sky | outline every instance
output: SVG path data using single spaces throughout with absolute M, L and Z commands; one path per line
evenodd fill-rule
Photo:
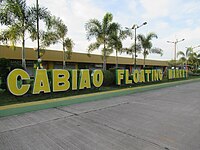
M 176 39 L 180 40 L 184 38 L 185 40 L 177 44 L 177 51 L 186 51 L 186 47 L 195 46 L 200 45 L 200 21 L 199 17 L 200 7 L 200 0 L 188 0 L 190 1 L 182 0 L 58 0 L 60 1 L 52 0 L 39 0 L 39 5 L 46 7 L 50 10 L 52 14 L 56 16 L 61 18 L 68 27 L 68 37 L 72 38 L 75 44 L 73 51 L 77 52 L 86 53 L 88 45 L 92 42 L 86 39 L 85 23 L 92 19 L 96 18 L 101 21 L 105 13 L 109 12 L 113 14 L 113 21 L 119 23 L 123 28 L 127 27 L 131 27 L 135 24 L 139 25 L 145 22 L 148 24 L 140 28 L 137 31 L 138 34 L 146 34 L 150 32 L 154 32 L 158 35 L 158 39 L 153 39 L 153 47 L 158 47 L 163 49 L 164 53 L 162 57 L 159 55 L 154 54 L 150 54 L 146 59 L 166 60 L 170 60 L 174 58 L 174 45 L 166 42 L 167 41 L 175 41 Z M 134 39 L 127 38 L 123 43 L 124 47 L 129 47 L 134 41 Z M 57 44 L 50 47 L 52 49 L 61 50 L 63 45 Z M 29 41 L 25 42 L 27 47 L 36 47 L 36 44 Z M 33 5 L 35 2 L 35 0 L 27 0 L 28 5 Z M 92 53 L 95 54 L 100 54 L 100 50 L 97 50 Z M 122 56 L 131 57 L 127 55 L 123 54 Z M 142 58 L 142 54 L 137 57 Z

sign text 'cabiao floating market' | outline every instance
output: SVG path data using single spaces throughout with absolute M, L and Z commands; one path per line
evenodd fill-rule
M 10 72 L 7 78 L 7 85 L 9 90 L 12 94 L 17 96 L 21 96 L 27 93 L 31 88 L 33 94 L 56 92 L 75 90 L 90 89 L 92 86 L 97 88 L 101 87 L 103 83 L 104 75 L 102 70 L 95 70 L 91 72 L 87 69 L 76 70 L 76 69 L 72 70 L 54 69 L 49 72 L 45 69 L 37 69 L 35 75 L 34 80 L 34 84 L 32 85 L 27 82 L 30 78 L 29 74 L 25 71 L 21 69 L 15 69 Z M 133 84 L 149 82 L 155 82 L 163 80 L 163 74 L 162 70 L 158 69 L 148 70 L 134 70 L 130 76 L 129 74 L 129 70 L 117 69 L 116 72 L 116 85 L 129 84 Z M 187 70 L 170 70 L 170 68 L 167 72 L 168 79 L 183 78 L 187 78 Z M 20 85 L 17 83 L 21 83 Z

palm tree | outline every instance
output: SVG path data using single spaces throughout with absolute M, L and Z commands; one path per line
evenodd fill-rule
M 111 36 L 109 41 L 111 42 L 109 43 L 111 48 L 115 49 L 116 53 L 116 68 L 118 68 L 118 53 L 121 53 L 127 50 L 124 48 L 123 47 L 122 40 L 126 39 L 128 36 L 132 36 L 132 33 L 128 30 L 122 30 L 120 24 L 114 33 L 113 31 L 113 34 Z
M 197 53 L 193 51 L 193 52 L 189 54 L 189 56 L 188 60 L 189 64 L 191 64 L 195 70 L 195 67 L 197 70 L 198 62 L 198 54 Z
M 183 51 L 179 51 L 177 54 L 177 58 L 178 57 L 180 56 L 179 60 L 182 64 L 186 63 L 186 67 L 187 67 L 189 58 L 189 56 L 192 56 L 193 50 L 193 49 L 194 48 L 191 47 L 187 48 L 187 49 L 185 53 Z
M 0 3 L 0 23 L 7 26 L 7 29 L 3 30 L 1 34 L 1 40 L 7 44 L 9 40 L 9 43 L 10 41 L 12 47 L 16 47 L 15 46 L 18 41 L 21 41 L 22 47 L 22 66 L 25 70 L 26 69 L 25 52 L 25 39 L 26 33 L 27 31 L 32 34 L 36 34 L 35 23 L 36 22 L 35 7 L 31 7 L 27 6 L 26 1 L 27 0 L 1 0 Z M 45 8 L 40 8 L 39 10 L 39 14 L 40 18 L 47 18 L 45 17 L 49 15 L 49 12 L 45 10 L 47 9 Z
M 96 49 L 99 49 L 102 45 L 101 53 L 102 51 L 103 61 L 103 70 L 106 70 L 106 65 L 107 57 L 114 51 L 112 50 L 114 49 L 110 48 L 110 37 L 112 33 L 116 31 L 119 27 L 120 26 L 116 23 L 114 23 L 112 22 L 113 18 L 113 15 L 110 13 L 106 13 L 104 17 L 103 18 L 102 22 L 96 19 L 92 19 L 87 22 L 85 26 L 85 27 L 87 34 L 87 39 L 90 40 L 93 38 L 97 39 L 96 40 L 95 42 L 90 44 L 88 48 L 88 53 L 90 53 Z
M 62 44 L 63 54 L 63 69 L 65 69 L 66 63 L 66 58 L 69 59 L 71 58 L 72 51 L 74 44 L 73 40 L 67 37 L 66 38 L 68 30 L 67 27 L 61 19 L 54 16 L 52 17 L 51 18 L 50 25 L 49 29 L 43 36 L 44 41 L 42 43 L 43 45 L 48 46 L 51 44 L 59 43 Z
M 132 43 L 130 47 L 129 48 L 125 48 L 124 47 L 123 52 L 127 52 L 125 53 L 132 56 L 132 60 L 133 58 L 134 59 L 135 47 L 135 43 Z M 136 54 L 139 54 L 141 53 L 142 49 L 141 44 L 136 43 Z M 138 55 L 136 55 L 136 56 L 137 56 Z M 134 61 L 134 60 L 133 60 L 133 61 Z
M 188 47 L 185 53 L 183 51 L 179 51 L 177 54 L 177 56 L 181 56 L 179 59 L 180 62 L 185 63 L 186 63 L 186 68 L 190 63 L 190 65 L 194 66 L 192 67 L 197 69 L 199 64 L 199 62 L 200 54 L 197 54 L 192 47 Z
M 145 38 L 145 35 L 139 34 L 137 37 L 140 43 L 142 48 L 143 48 L 144 52 L 143 53 L 144 58 L 143 69 L 145 66 L 145 60 L 147 56 L 151 53 L 152 53 L 160 54 L 162 57 L 163 53 L 163 50 L 159 48 L 152 48 L 153 45 L 151 41 L 153 38 L 158 38 L 156 34 L 152 32 L 148 34 L 147 34 Z
M 27 24 L 28 26 L 29 24 L 28 14 L 31 15 L 30 10 L 30 8 L 26 5 L 26 1 L 24 0 L 3 0 L 1 1 L 0 14 L 0 18 L 1 24 L 9 26 L 8 27 L 8 29 L 4 30 L 2 36 L 6 42 L 7 41 L 10 40 L 12 46 L 14 46 L 18 40 L 22 40 L 22 67 L 25 68 L 26 68 L 25 55 L 25 32 L 27 28 Z

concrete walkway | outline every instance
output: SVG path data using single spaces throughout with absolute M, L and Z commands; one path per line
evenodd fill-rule
M 0 118 L 0 150 L 200 150 L 200 83 L 198 80 L 197 82 L 156 90 L 135 94 L 112 98 L 106 100 L 90 102 L 63 107 L 49 109 L 13 116 Z

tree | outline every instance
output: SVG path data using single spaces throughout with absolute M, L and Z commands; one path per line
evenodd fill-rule
M 123 43 L 121 42 L 129 36 L 132 36 L 132 33 L 128 30 L 122 30 L 121 26 L 119 24 L 118 27 L 111 35 L 109 41 L 110 41 L 109 44 L 110 44 L 109 47 L 112 47 L 110 48 L 115 49 L 116 53 L 116 68 L 118 68 L 118 53 L 121 53 L 127 50 L 124 48 L 123 47 Z
M 69 59 L 70 59 L 72 52 L 72 51 L 74 44 L 73 40 L 67 37 L 66 38 L 68 30 L 67 27 L 61 19 L 54 16 L 52 16 L 50 22 L 50 27 L 46 34 L 43 34 L 43 40 L 44 38 L 43 45 L 50 46 L 48 45 L 58 43 L 62 44 L 63 54 L 63 69 L 65 69 L 66 63 L 66 58 Z
M 188 48 L 187 49 L 185 53 L 182 51 L 178 51 L 177 56 L 178 58 L 180 56 L 179 60 L 182 64 L 186 63 L 186 66 L 187 68 L 189 56 L 193 56 L 190 54 L 194 52 L 193 51 L 192 47 L 190 47 Z
M 152 48 L 153 46 L 152 42 L 150 41 L 154 38 L 158 38 L 156 34 L 152 32 L 148 34 L 147 34 L 145 38 L 145 35 L 139 34 L 137 37 L 140 43 L 139 43 L 143 49 L 144 50 L 143 53 L 144 58 L 143 69 L 145 66 L 145 60 L 147 56 L 151 53 L 160 54 L 162 57 L 163 53 L 163 50 L 159 48 Z
M 188 59 L 189 65 L 190 63 L 193 67 L 194 68 L 198 69 L 197 68 L 198 64 L 198 54 L 197 53 L 193 51 L 193 52 L 190 53 Z
M 25 70 L 26 69 L 25 52 L 25 40 L 26 32 L 29 32 L 34 37 L 33 35 L 36 34 L 35 24 L 36 20 L 36 8 L 27 6 L 26 1 L 27 0 L 1 0 L 0 3 L 0 23 L 7 26 L 7 29 L 3 30 L 0 37 L 1 37 L 1 41 L 2 41 L 7 44 L 8 44 L 9 41 L 13 49 L 18 41 L 22 42 L 22 66 Z M 41 7 L 43 8 L 39 8 L 39 15 L 40 19 L 47 19 L 50 14 L 46 9 L 46 8 Z
M 200 54 L 197 54 L 197 69 L 196 67 L 197 71 L 199 69 L 200 61 Z
M 196 52 L 196 60 L 195 64 L 196 66 L 196 70 L 198 70 L 200 62 L 200 54 L 197 54 Z
M 130 47 L 129 48 L 125 48 L 124 47 L 123 52 L 127 52 L 125 53 L 132 56 L 132 60 L 133 58 L 134 59 L 135 49 L 135 43 L 132 43 Z M 136 43 L 136 54 L 140 54 L 142 50 L 141 44 Z M 136 56 L 137 58 L 137 55 Z M 133 60 L 133 61 L 134 61 L 134 60 Z
M 12 47 L 16 44 L 17 41 L 22 40 L 22 65 L 25 69 L 26 68 L 25 57 L 25 33 L 27 26 L 29 26 L 30 25 L 28 19 L 28 13 L 30 16 L 30 8 L 26 5 L 26 1 L 24 0 L 3 0 L 1 1 L 0 14 L 0 20 L 1 24 L 9 26 L 7 27 L 9 28 L 3 31 L 1 36 L 3 41 L 6 41 L 7 43 L 8 39 L 11 43 Z
M 187 48 L 185 54 L 183 51 L 179 51 L 177 54 L 178 58 L 180 55 L 179 61 L 182 63 L 186 63 L 186 66 L 190 65 L 197 69 L 199 64 L 199 62 L 200 54 L 197 54 L 192 47 L 189 47 Z
M 96 49 L 98 49 L 102 46 L 101 52 L 103 57 L 103 70 L 106 70 L 106 64 L 107 58 L 113 51 L 112 47 L 111 49 L 110 46 L 110 41 L 112 33 L 116 31 L 119 27 L 120 26 L 116 23 L 112 22 L 113 18 L 113 15 L 110 13 L 106 13 L 104 17 L 103 18 L 102 22 L 96 19 L 92 19 L 87 22 L 85 26 L 87 39 L 90 40 L 93 38 L 95 38 L 96 41 L 90 44 L 88 48 L 88 53 L 90 53 Z

